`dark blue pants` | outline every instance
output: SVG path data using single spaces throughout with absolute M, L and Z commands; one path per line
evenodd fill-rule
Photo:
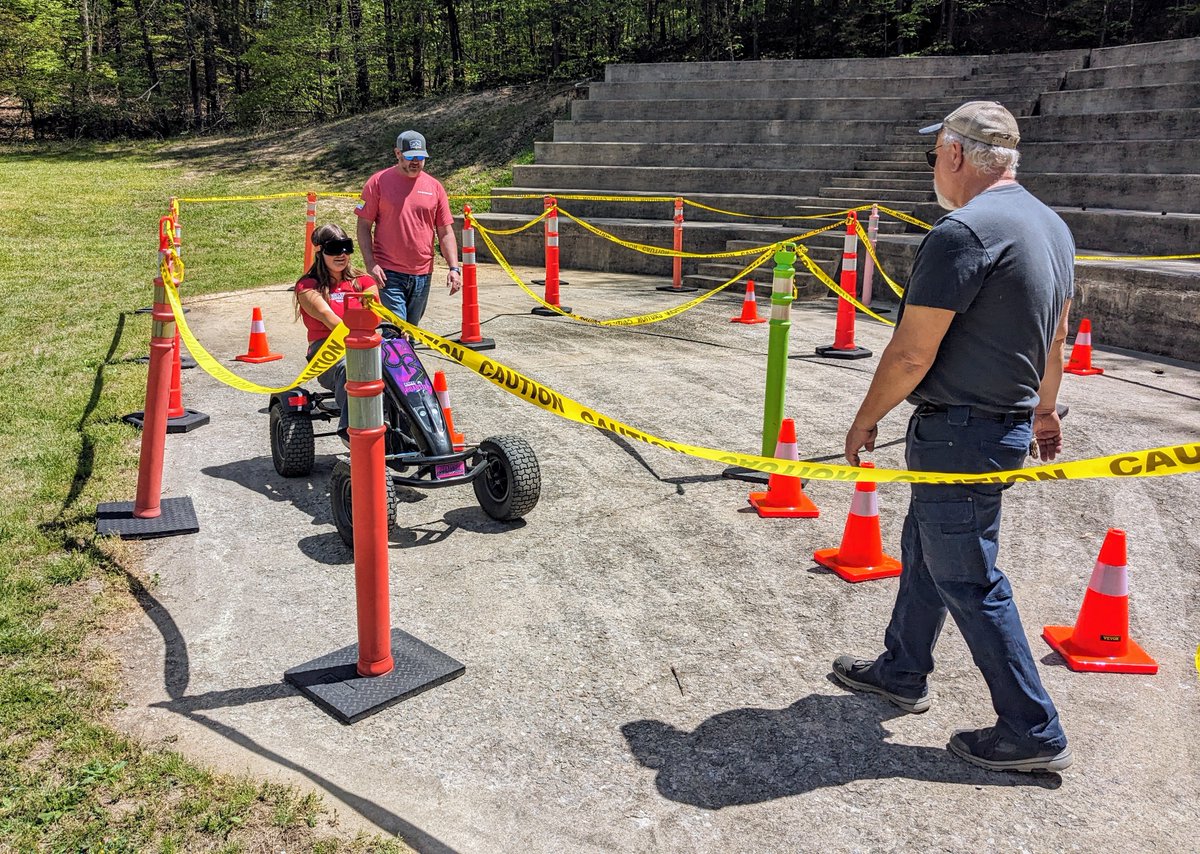
M 417 275 L 385 270 L 386 284 L 380 291 L 380 301 L 396 315 L 414 325 L 419 326 L 428 302 L 432 274 Z
M 346 406 L 346 393 L 345 389 L 346 377 L 345 359 L 343 358 L 330 368 L 317 377 L 317 382 L 323 387 L 334 392 L 336 401 L 340 409 L 338 430 L 344 433 L 348 426 L 348 416 Z M 310 360 L 325 342 L 326 339 L 321 339 L 310 344 L 307 351 L 306 359 Z
M 953 617 L 989 687 L 999 727 L 1011 739 L 1034 748 L 1059 750 L 1067 745 L 1056 709 L 1042 684 L 1005 574 L 996 565 L 1003 489 L 1004 485 L 914 485 L 902 537 L 902 571 L 895 607 L 885 635 L 885 651 L 875 663 L 881 683 L 904 696 L 923 696 L 927 678 L 934 668 L 933 650 L 948 612 Z M 909 423 L 906 444 L 906 461 L 911 470 L 978 473 L 1020 468 L 1029 449 L 1032 431 L 1029 420 L 1001 421 L 973 416 L 966 407 L 951 407 L 947 412 L 916 411 Z

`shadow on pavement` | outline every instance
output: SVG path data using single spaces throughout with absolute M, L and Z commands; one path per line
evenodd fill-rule
M 1035 775 L 987 772 L 967 765 L 943 749 L 890 743 L 882 721 L 904 714 L 878 699 L 847 694 L 830 696 L 811 694 L 782 709 L 740 708 L 711 716 L 690 733 L 658 720 L 640 720 L 623 725 L 621 729 L 637 762 L 656 771 L 657 791 L 672 801 L 710 809 L 764 802 L 864 779 L 898 778 L 969 785 L 1060 787 L 1062 778 L 1056 774 Z
M 280 766 L 300 774 L 369 821 L 389 833 L 403 838 L 406 844 L 418 851 L 436 854 L 453 854 L 454 849 L 379 804 L 346 789 L 311 769 L 295 762 L 264 746 L 235 728 L 199 713 L 207 710 L 239 706 L 296 696 L 298 692 L 284 682 L 210 692 L 193 696 L 186 695 L 190 674 L 190 665 L 186 641 L 167 609 L 147 591 L 141 581 L 114 562 L 107 560 L 108 565 L 123 572 L 134 598 L 159 631 L 164 641 L 164 686 L 171 700 L 151 705 L 170 710 L 226 738 L 232 742 Z

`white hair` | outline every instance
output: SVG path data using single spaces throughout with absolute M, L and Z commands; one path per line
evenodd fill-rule
M 948 129 L 943 129 L 942 144 L 956 142 L 961 145 L 965 159 L 976 169 L 991 176 L 1000 177 L 1010 173 L 1015 177 L 1019 160 L 1019 153 L 1016 149 L 993 145 L 966 138 Z

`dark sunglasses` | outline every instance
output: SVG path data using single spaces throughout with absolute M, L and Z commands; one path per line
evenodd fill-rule
M 937 157 L 937 147 L 935 147 L 925 151 L 925 157 L 930 168 L 935 168 Z
M 324 255 L 337 256 L 345 254 L 352 254 L 354 250 L 354 243 L 352 239 L 335 239 L 327 241 L 321 245 L 321 250 Z

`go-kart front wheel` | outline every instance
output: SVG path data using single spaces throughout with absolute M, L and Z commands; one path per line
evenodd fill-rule
M 309 413 L 289 410 L 278 404 L 273 404 L 270 409 L 270 441 L 272 458 L 275 469 L 281 476 L 288 477 L 306 476 L 311 472 L 314 464 L 315 444 L 312 422 Z
M 353 548 L 353 528 L 351 478 L 350 464 L 344 460 L 339 460 L 335 463 L 330 483 L 330 498 L 333 521 L 340 537 L 347 546 Z M 390 477 L 385 477 L 387 510 L 387 524 L 389 538 L 396 528 L 396 514 L 398 502 L 395 486 Z
M 487 468 L 473 482 L 474 491 L 482 509 L 492 518 L 501 521 L 510 521 L 523 517 L 535 507 L 540 497 L 541 481 L 540 468 L 533 449 L 525 439 L 515 436 L 493 436 L 480 443 L 479 449 L 489 461 Z

